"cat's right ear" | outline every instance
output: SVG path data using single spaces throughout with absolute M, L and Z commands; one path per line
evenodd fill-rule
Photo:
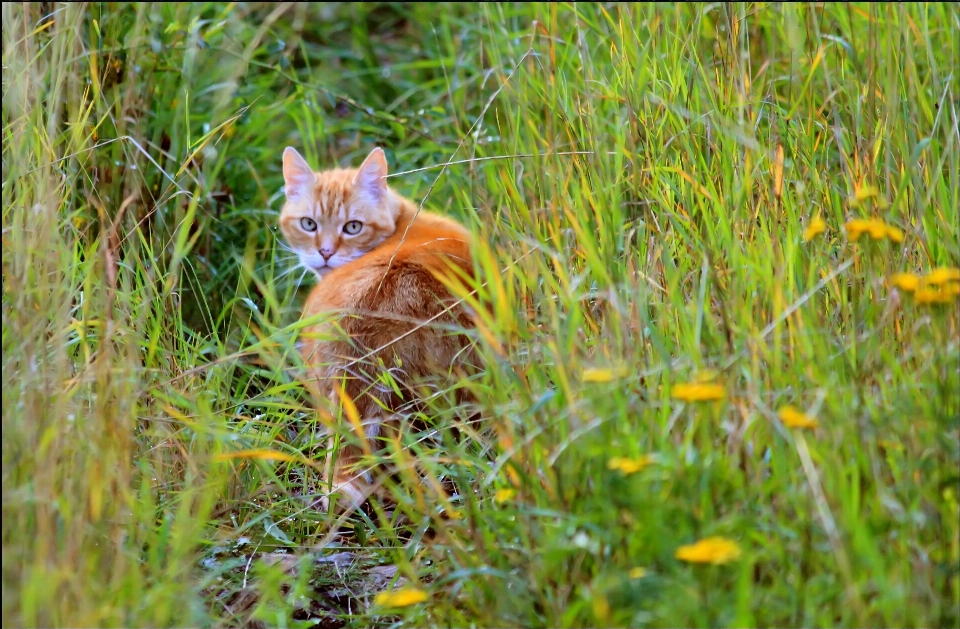
M 286 197 L 290 198 L 306 196 L 316 182 L 315 174 L 304 158 L 291 146 L 284 149 L 282 163 Z
M 377 146 L 368 155 L 359 168 L 355 180 L 355 185 L 367 195 L 376 202 L 380 202 L 384 197 L 387 191 L 386 175 L 388 174 L 388 168 L 384 151 Z

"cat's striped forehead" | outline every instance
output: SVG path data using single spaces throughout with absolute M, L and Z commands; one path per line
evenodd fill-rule
M 324 215 L 333 216 L 345 214 L 346 208 L 354 188 L 354 183 L 357 172 L 355 169 L 336 169 L 318 173 L 313 197 L 314 203 L 314 210 Z

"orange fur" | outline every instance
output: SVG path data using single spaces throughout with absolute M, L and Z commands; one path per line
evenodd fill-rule
M 345 393 L 356 406 L 363 424 L 364 435 L 357 435 L 359 443 L 345 445 L 328 468 L 336 488 L 356 505 L 365 500 L 370 479 L 352 469 L 363 450 L 372 446 L 364 439 L 376 437 L 397 411 L 416 403 L 419 385 L 428 377 L 448 373 L 469 362 L 472 355 L 466 338 L 449 330 L 473 326 L 469 315 L 450 295 L 438 277 L 453 277 L 453 266 L 472 277 L 473 271 L 469 232 L 454 220 L 419 210 L 415 204 L 391 191 L 385 183 L 386 163 L 381 150 L 376 148 L 358 169 L 342 169 L 312 173 L 292 148 L 284 153 L 284 171 L 288 198 L 280 217 L 281 230 L 302 261 L 323 277 L 306 300 L 303 316 L 332 315 L 304 331 L 303 356 L 318 393 L 336 404 Z M 376 382 L 385 369 L 400 385 L 399 393 L 392 387 Z M 360 232 L 350 237 L 344 230 L 352 220 L 364 224 Z M 317 268 L 316 252 L 326 245 L 327 264 Z M 316 231 L 306 231 L 301 220 L 308 218 L 317 226 Z

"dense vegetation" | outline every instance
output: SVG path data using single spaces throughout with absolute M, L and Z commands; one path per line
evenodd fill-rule
M 960 262 L 960 8 L 944 4 L 682 4 L 124 3 L 3 3 L 3 394 L 3 626 L 364 626 L 393 623 L 451 626 L 956 626 L 960 619 L 960 326 L 953 268 Z M 345 425 L 316 414 L 298 378 L 298 309 L 311 283 L 278 240 L 281 150 L 293 144 L 317 167 L 356 164 L 375 144 L 386 148 L 399 192 L 464 221 L 478 236 L 479 298 L 490 305 L 473 334 L 487 369 L 462 383 L 478 402 L 461 408 L 443 391 L 430 400 L 425 428 L 408 431 L 378 456 L 395 471 L 385 488 L 394 500 L 335 521 L 315 508 L 327 428 Z M 402 580 L 407 589 L 391 602 L 375 594 Z

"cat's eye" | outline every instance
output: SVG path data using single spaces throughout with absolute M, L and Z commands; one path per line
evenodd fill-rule
M 305 231 L 309 232 L 313 232 L 317 230 L 317 223 L 312 219 L 307 217 L 303 217 L 300 222 L 301 226 Z
M 346 223 L 343 228 L 344 233 L 348 235 L 354 235 L 358 234 L 361 230 L 363 225 L 360 221 L 353 220 Z

